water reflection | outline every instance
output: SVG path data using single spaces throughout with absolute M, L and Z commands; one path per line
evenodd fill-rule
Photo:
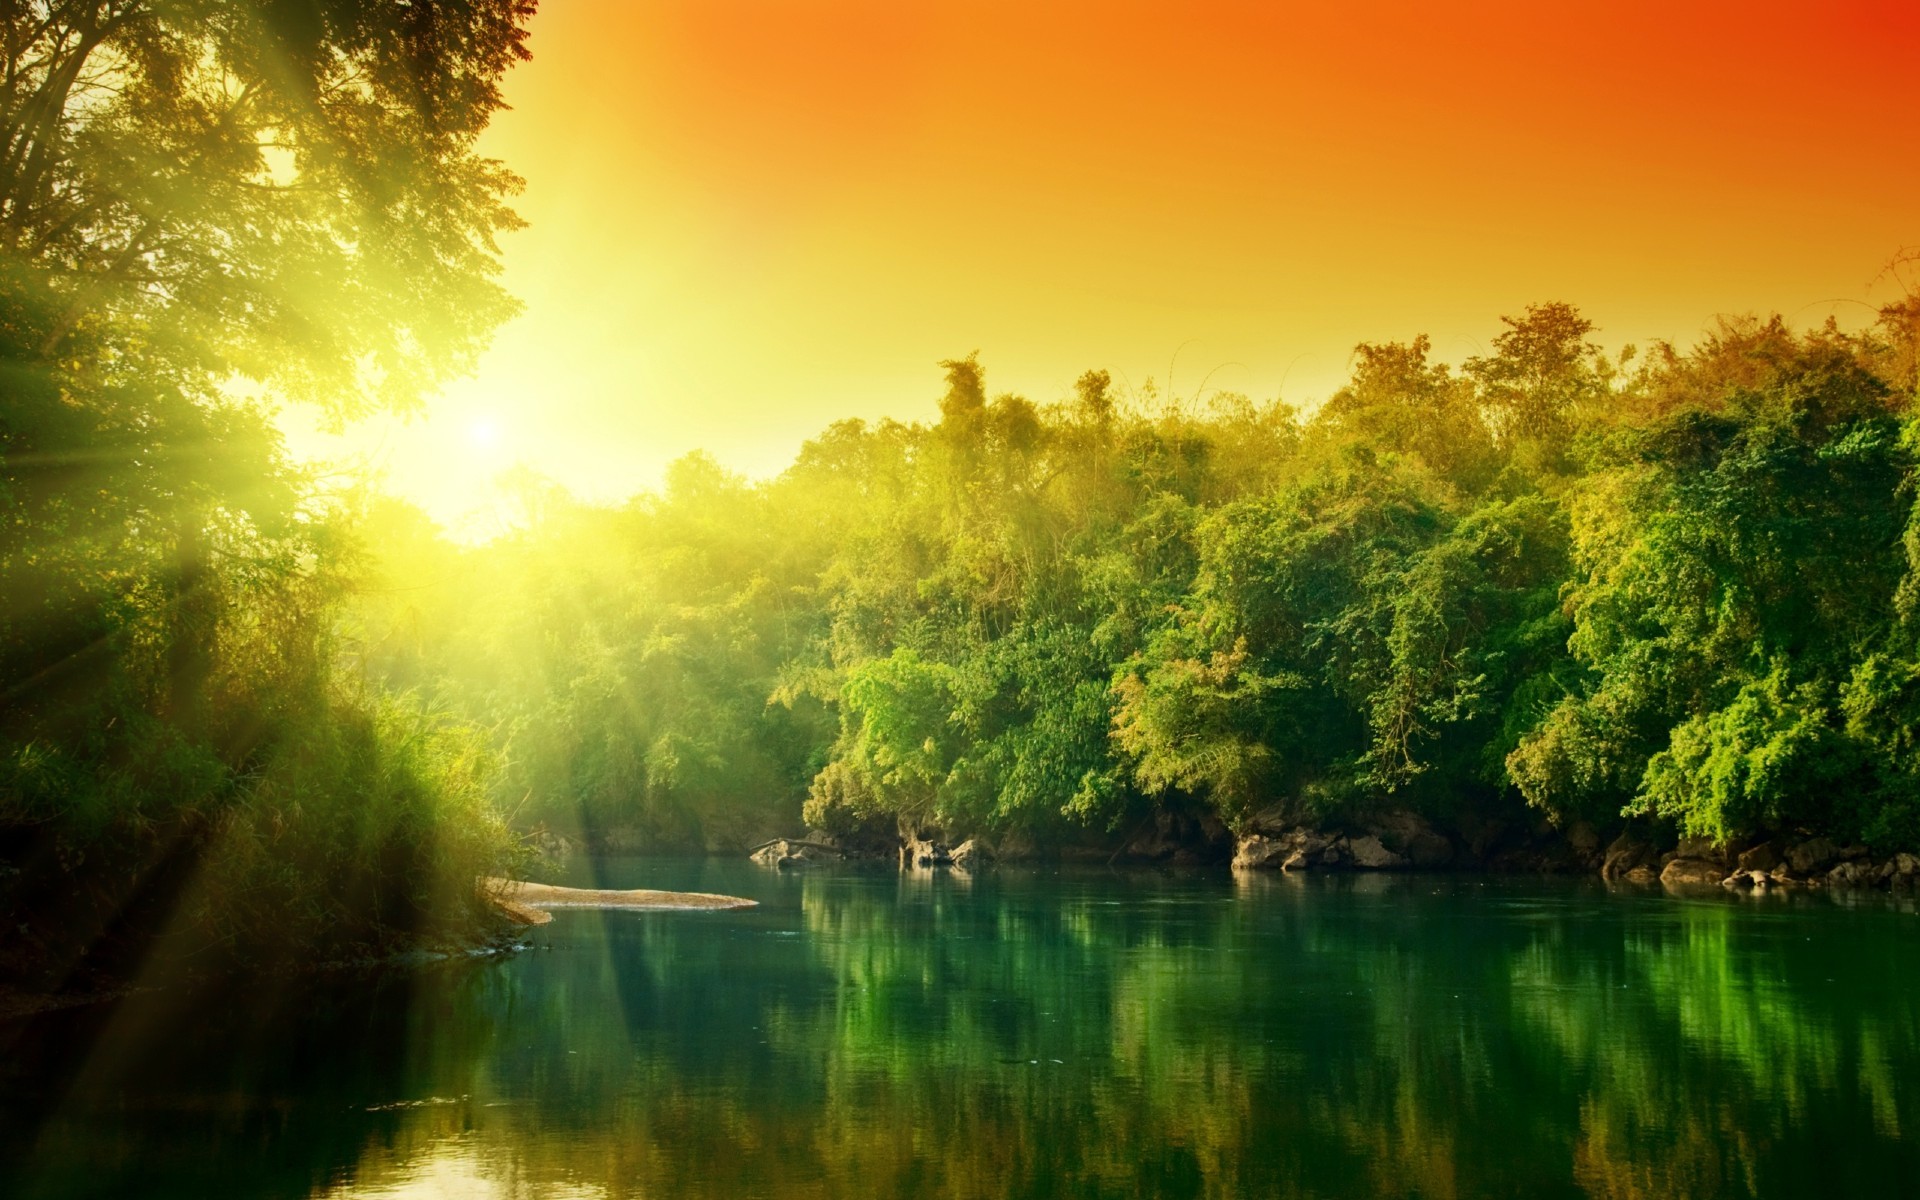
M 561 914 L 538 947 L 509 962 L 267 995 L 138 997 L 115 1010 L 15 1029 L 5 1077 L 0 1189 L 9 1195 L 538 1196 L 1362 1196 L 1843 1194 L 1893 1186 L 1911 1170 L 1920 1037 L 1915 917 L 1888 907 L 1609 893 L 1592 884 L 1405 877 L 1300 878 L 991 872 L 968 878 L 843 871 L 777 877 L 727 865 L 612 861 L 591 882 L 757 894 L 764 907 L 728 914 Z

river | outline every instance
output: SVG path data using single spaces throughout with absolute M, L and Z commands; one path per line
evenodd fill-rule
M 1003 868 L 973 877 L 848 867 L 775 874 L 736 861 L 577 860 L 569 883 L 731 892 L 762 906 L 723 914 L 561 911 L 515 955 L 360 976 L 151 991 L 105 1006 L 0 1026 L 0 1193 L 10 1197 L 607 1197 L 1671 1197 L 1901 1194 L 1920 1170 L 1920 922 L 1910 900 L 1817 895 L 1676 897 L 1588 880 L 1364 875 L 1305 877 Z

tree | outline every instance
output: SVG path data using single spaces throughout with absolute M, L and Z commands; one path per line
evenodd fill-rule
M 232 941 L 243 911 L 286 929 L 304 888 L 332 910 L 313 937 L 373 943 L 475 905 L 473 878 L 498 868 L 507 842 L 465 732 L 366 692 L 334 668 L 331 621 L 350 566 L 336 520 L 284 454 L 270 414 L 279 403 L 311 403 L 336 422 L 379 408 L 404 411 L 471 360 L 515 304 L 499 286 L 496 235 L 519 223 L 506 203 L 519 181 L 475 147 L 500 102 L 501 75 L 523 58 L 532 0 L 16 0 L 0 6 L 0 852 L 22 864 L 0 905 L 92 945 L 99 919 L 164 923 L 180 912 L 210 940 Z
M 1508 440 L 1521 439 L 1554 448 L 1565 438 L 1573 421 L 1604 392 L 1606 378 L 1598 346 L 1586 340 L 1595 327 L 1570 304 L 1556 302 L 1529 306 L 1523 317 L 1501 317 L 1507 329 L 1493 339 L 1494 355 L 1468 359 L 1464 371 L 1479 384 L 1482 406 L 1497 434 Z
M 173 623 L 172 708 L 183 709 L 205 673 L 215 609 L 210 554 L 244 555 L 247 538 L 288 534 L 301 493 L 257 400 L 312 402 L 337 421 L 377 407 L 405 409 L 447 374 L 463 369 L 514 304 L 498 285 L 496 234 L 518 223 L 505 201 L 519 182 L 474 145 L 500 103 L 499 78 L 525 50 L 532 0 L 464 0 L 426 5 L 387 0 L 233 3 L 204 0 L 37 0 L 0 11 L 0 480 L 0 579 L 6 600 L 0 646 L 0 685 L 15 702 L 60 664 L 114 632 L 100 613 L 136 579 L 160 580 Z

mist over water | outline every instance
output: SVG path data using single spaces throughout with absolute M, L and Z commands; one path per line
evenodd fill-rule
M 1863 1194 L 1912 1172 L 1920 1064 L 1920 916 L 1881 895 L 1852 908 L 1828 896 L 1675 898 L 1577 880 L 1358 875 L 1316 878 L 1004 869 L 972 878 L 847 868 L 775 876 L 734 862 L 602 859 L 579 862 L 573 882 L 730 892 L 760 899 L 761 908 L 715 914 L 560 911 L 520 955 L 380 975 L 145 993 L 109 1007 L 0 1026 L 0 1192 L 10 1196 L 566 1197 L 943 1196 L 1735 1196 Z

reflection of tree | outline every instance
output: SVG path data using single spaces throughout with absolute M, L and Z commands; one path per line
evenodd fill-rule
M 284 1031 L 279 1064 L 228 1075 L 202 1068 L 256 1113 L 285 1111 L 270 1133 L 279 1153 L 368 1191 L 418 1178 L 423 1160 L 482 1195 L 935 1195 L 1572 1195 L 1671 1197 L 1854 1189 L 1896 1168 L 1913 1104 L 1895 1087 L 1920 1053 L 1920 1027 L 1894 985 L 1916 967 L 1914 950 L 1890 945 L 1884 913 L 1640 903 L 1569 888 L 1404 878 L 1218 880 L 1105 874 L 1061 878 L 1002 871 L 966 880 L 832 872 L 768 882 L 766 907 L 719 920 L 566 913 L 546 951 L 492 971 L 420 980 L 383 1066 L 314 1063 L 314 1038 L 353 1049 L 354 1009 L 316 1030 Z M 196 1124 L 175 1162 L 231 1151 L 228 1135 Z M 369 1097 L 453 1103 L 361 1113 Z M 1849 1146 L 1845 1160 L 1812 1152 L 1820 1144 Z M 253 1041 L 246 1053 L 271 1061 L 270 1041 Z M 685 884 L 727 887 L 712 871 Z

